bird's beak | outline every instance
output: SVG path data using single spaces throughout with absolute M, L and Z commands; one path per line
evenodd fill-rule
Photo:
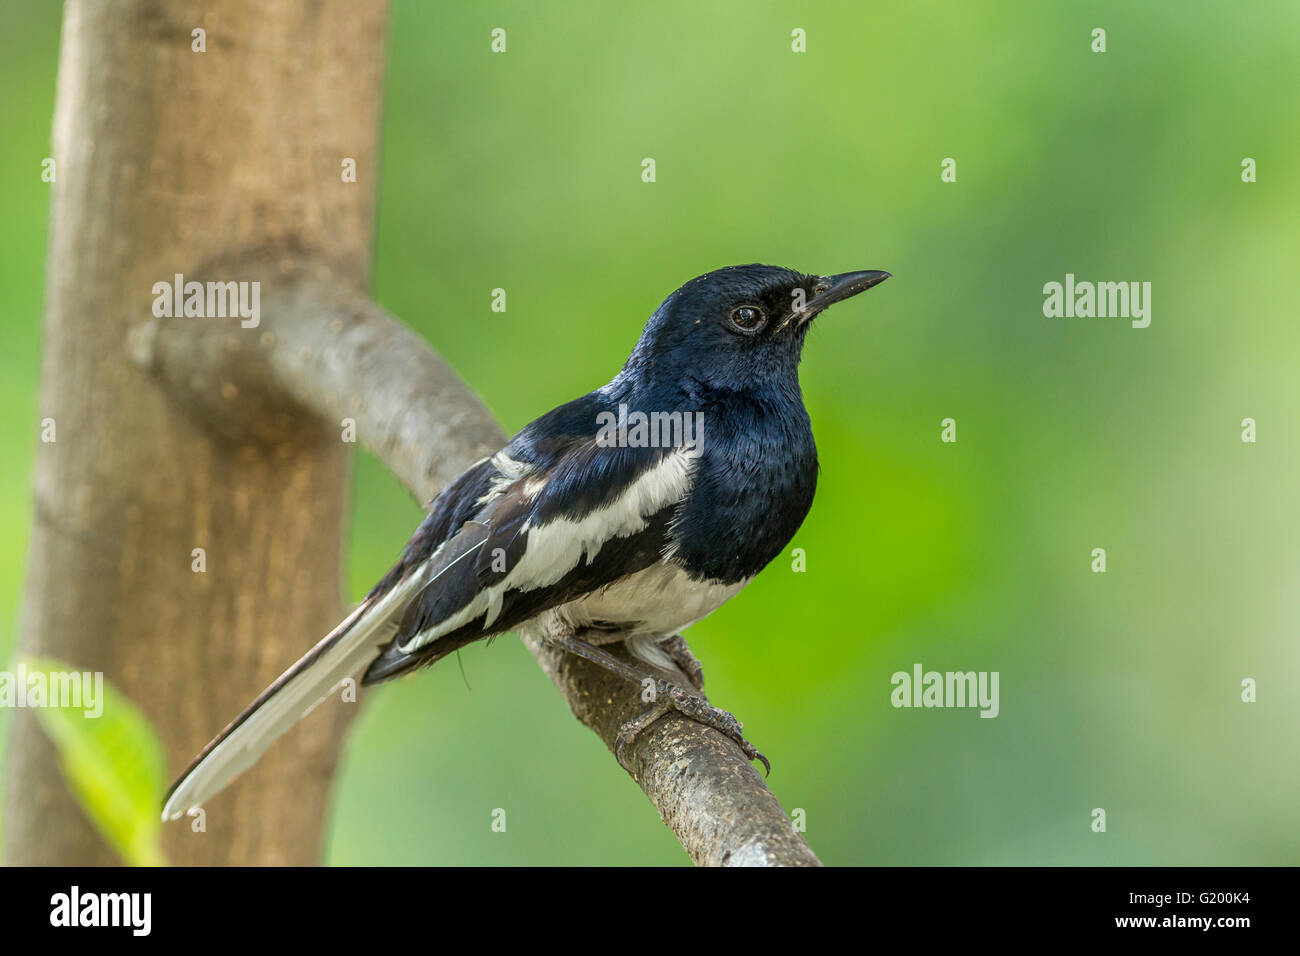
M 801 327 L 829 306 L 858 294 L 891 277 L 891 273 L 875 270 L 870 270 L 818 277 L 812 289 L 813 296 L 805 302 L 803 309 L 790 313 L 777 329 L 778 333 L 791 324 Z
M 891 277 L 889 272 L 869 270 L 820 277 L 813 290 L 814 294 L 808 303 L 808 310 L 815 313 L 823 310 L 831 305 L 863 292 Z

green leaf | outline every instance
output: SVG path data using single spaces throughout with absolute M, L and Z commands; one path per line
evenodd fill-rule
M 75 798 L 96 827 L 128 864 L 140 866 L 166 865 L 161 846 L 161 824 L 157 801 L 165 786 L 165 761 L 162 743 L 148 718 L 120 692 L 105 682 L 97 694 L 96 709 L 102 703 L 102 713 L 96 716 L 84 707 L 35 707 L 39 722 L 58 750 L 61 770 Z M 74 669 L 51 658 L 25 661 L 29 681 L 33 673 L 68 674 Z

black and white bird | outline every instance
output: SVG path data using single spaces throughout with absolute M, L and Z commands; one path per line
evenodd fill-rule
M 363 684 L 373 684 L 433 663 L 467 644 L 507 631 L 536 636 L 639 681 L 644 675 L 599 647 L 623 640 L 635 658 L 662 669 L 678 662 L 698 683 L 698 668 L 678 634 L 740 592 L 788 543 L 810 510 L 819 463 L 798 380 L 798 365 L 811 320 L 821 311 L 890 277 L 879 270 L 820 276 L 771 266 L 747 265 L 721 269 L 688 281 L 653 312 L 624 367 L 609 383 L 534 420 L 496 454 L 475 463 L 437 497 L 395 566 L 336 628 L 278 679 L 204 749 L 167 794 L 162 816 L 172 820 L 216 794 L 346 678 L 364 670 Z M 751 759 L 766 760 L 741 735 L 738 721 L 683 688 L 660 681 L 662 702 L 625 731 L 632 736 L 670 707 L 720 729 L 737 741 Z

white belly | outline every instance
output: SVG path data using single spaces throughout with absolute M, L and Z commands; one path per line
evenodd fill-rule
M 673 562 L 661 562 L 543 614 L 526 629 L 542 636 L 549 632 L 578 629 L 595 624 L 626 624 L 627 628 L 621 632 L 609 634 L 607 641 L 624 640 L 637 656 L 662 667 L 665 663 L 656 645 L 710 614 L 747 585 L 750 579 L 733 584 L 693 581 Z M 593 634 L 586 637 L 591 643 L 600 643 L 599 635 Z

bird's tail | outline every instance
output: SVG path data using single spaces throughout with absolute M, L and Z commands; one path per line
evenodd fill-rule
M 336 628 L 262 692 L 236 719 L 205 747 L 167 793 L 162 813 L 164 821 L 178 818 L 190 808 L 200 806 L 258 760 L 271 743 L 297 723 L 345 679 L 365 667 L 392 638 L 409 597 L 416 589 L 417 575 L 412 575 L 381 595 L 373 595 L 351 612 Z

